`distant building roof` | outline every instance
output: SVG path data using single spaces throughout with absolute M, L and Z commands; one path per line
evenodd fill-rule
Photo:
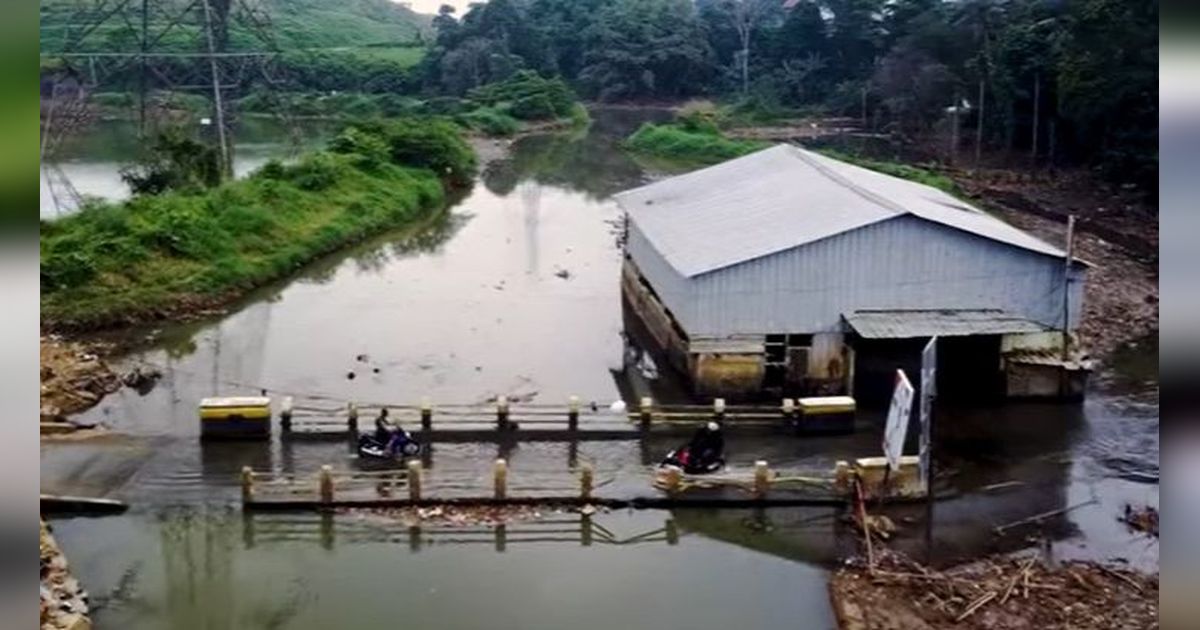
M 909 214 L 1007 244 L 1054 257 L 1066 257 L 1064 252 L 990 215 L 932 187 L 859 167 L 790 145 L 779 145 L 729 161 L 617 194 L 616 200 L 660 253 L 681 274 L 690 277 L 799 246 L 874 223 Z
M 1046 332 L 1051 328 L 1014 314 L 998 309 L 953 310 L 943 309 L 921 309 L 873 310 L 859 310 L 843 316 L 851 328 L 864 339 L 892 339 L 923 338 L 937 336 L 956 336 Z

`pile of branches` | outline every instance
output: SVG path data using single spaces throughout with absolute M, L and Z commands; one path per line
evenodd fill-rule
M 834 574 L 829 587 L 842 628 L 891 628 L 897 630 L 924 628 L 1158 628 L 1158 577 L 1088 562 L 1069 562 L 1051 567 L 1036 557 L 993 557 L 939 572 L 890 550 L 876 550 L 873 565 L 865 561 L 853 561 Z

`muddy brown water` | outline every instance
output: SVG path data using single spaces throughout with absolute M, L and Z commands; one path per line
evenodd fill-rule
M 489 166 L 463 201 L 419 227 L 379 236 L 250 297 L 224 317 L 135 331 L 117 368 L 152 364 L 165 377 L 147 393 L 124 389 L 76 419 L 107 424 L 118 434 L 96 441 L 46 444 L 42 450 L 42 491 L 120 497 L 134 505 L 123 517 L 55 520 L 56 535 L 98 603 L 100 627 L 146 628 L 173 627 L 305 628 L 415 624 L 443 627 L 730 627 L 831 626 L 824 572 L 855 548 L 841 509 L 621 511 L 596 514 L 589 536 L 578 514 L 549 514 L 535 523 L 414 530 L 358 515 L 241 514 L 235 476 L 241 465 L 305 475 L 325 463 L 344 470 L 357 467 L 347 443 L 335 440 L 202 445 L 197 439 L 196 403 L 203 396 L 258 393 L 318 395 L 307 404 L 437 401 L 482 402 L 499 393 L 555 404 L 574 394 L 603 408 L 620 396 L 680 397 L 668 371 L 650 368 L 625 333 L 619 297 L 618 213 L 610 194 L 654 177 L 615 144 L 646 117 L 645 112 L 597 111 L 591 131 L 521 139 L 507 158 Z M 1157 346 L 1147 339 L 1121 352 L 1097 376 L 1083 405 L 1016 405 L 987 409 L 938 409 L 939 488 L 943 498 L 932 505 L 884 506 L 901 528 L 894 545 L 936 563 L 1026 547 L 1042 537 L 1053 556 L 1113 559 L 1156 571 L 1157 541 L 1127 531 L 1116 519 L 1125 502 L 1158 504 L 1158 433 Z M 649 469 L 674 441 L 658 438 L 642 441 L 434 444 L 432 468 L 484 478 L 492 457 L 508 457 L 514 479 L 551 480 L 572 463 L 592 461 L 606 493 L 646 493 Z M 731 466 L 746 469 L 757 459 L 819 475 L 839 459 L 879 451 L 881 412 L 864 411 L 854 435 L 798 439 L 784 433 L 729 436 Z M 1076 506 L 1065 514 L 996 537 L 994 526 Z

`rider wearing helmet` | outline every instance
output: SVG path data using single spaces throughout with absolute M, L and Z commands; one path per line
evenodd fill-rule
M 723 458 L 724 441 L 720 425 L 714 421 L 710 421 L 696 431 L 687 447 L 690 458 L 704 462 Z

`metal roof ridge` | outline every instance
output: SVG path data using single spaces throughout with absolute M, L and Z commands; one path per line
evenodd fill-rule
M 738 157 L 708 165 L 701 168 L 671 175 L 616 193 L 611 197 L 620 203 L 621 200 L 662 184 L 675 179 L 695 176 L 724 167 L 730 163 L 781 148 L 789 146 L 783 143 L 776 144 Z
M 794 157 L 798 158 L 833 182 L 875 204 L 898 215 L 915 213 L 904 206 L 883 197 L 869 190 L 850 181 L 846 178 L 821 164 L 807 154 L 806 150 L 791 144 L 779 146 L 786 146 L 791 149 L 790 154 Z

